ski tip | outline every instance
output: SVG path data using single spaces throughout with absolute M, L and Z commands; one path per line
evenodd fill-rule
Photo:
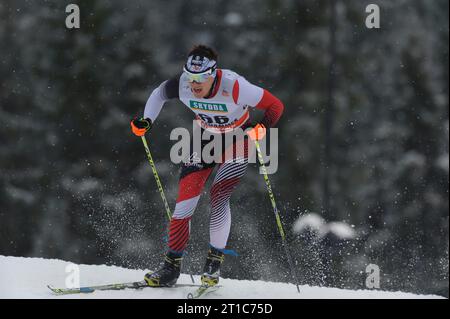
M 60 290 L 50 285 L 47 285 L 48 289 L 55 294 L 59 294 L 60 292 Z

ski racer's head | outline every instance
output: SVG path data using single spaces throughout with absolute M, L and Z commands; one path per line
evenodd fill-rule
M 196 98 L 205 98 L 209 93 L 216 77 L 217 59 L 218 55 L 212 48 L 202 45 L 197 45 L 188 53 L 188 58 L 183 70 L 188 78 L 192 92 Z

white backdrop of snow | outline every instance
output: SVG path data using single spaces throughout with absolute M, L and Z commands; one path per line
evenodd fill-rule
M 45 286 L 49 284 L 59 287 L 64 287 L 68 274 L 65 269 L 71 263 L 64 261 L 51 259 L 0 256 L 0 299 L 21 298 L 43 299 L 50 298 L 77 298 L 86 299 L 90 298 L 117 299 L 127 298 L 134 299 L 184 299 L 188 293 L 193 291 L 193 287 L 161 288 L 147 288 L 142 290 L 98 291 L 91 294 L 84 294 L 60 296 L 56 296 Z M 284 283 L 225 279 L 220 282 L 223 287 L 216 292 L 208 296 L 208 298 L 233 299 L 339 299 L 343 298 L 358 299 L 370 299 L 391 298 L 395 299 L 412 298 L 442 298 L 434 295 L 418 295 L 400 292 L 389 292 L 377 290 L 349 290 L 321 287 L 313 287 L 305 285 L 300 286 L 301 293 L 297 292 L 295 285 Z M 119 282 L 141 281 L 146 270 L 131 270 L 113 266 L 97 265 L 80 265 L 80 286 L 105 284 Z M 190 283 L 190 277 L 182 274 L 178 283 Z M 194 275 L 195 280 L 199 283 L 199 277 Z

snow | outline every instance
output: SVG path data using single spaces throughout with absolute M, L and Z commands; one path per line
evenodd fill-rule
M 330 233 L 332 233 L 337 237 L 341 239 L 346 240 L 353 239 L 357 237 L 357 235 L 355 231 L 351 226 L 346 223 L 342 222 L 331 222 L 327 225 Z
M 442 155 L 437 159 L 437 163 L 438 167 L 445 171 L 448 175 L 449 171 L 449 154 L 447 153 Z
M 224 19 L 224 20 L 227 25 L 234 26 L 238 26 L 242 25 L 243 21 L 243 17 L 238 13 L 234 12 L 231 12 L 227 14 L 226 15 Z
M 310 231 L 316 234 L 318 238 L 322 238 L 330 233 L 343 240 L 353 239 L 357 237 L 357 233 L 351 226 L 344 222 L 331 222 L 327 223 L 321 216 L 315 213 L 310 213 L 302 216 L 298 218 L 293 227 L 294 233 L 300 234 L 306 231 Z
M 297 233 L 301 233 L 307 230 L 321 234 L 321 231 L 326 223 L 324 219 L 320 216 L 319 215 L 314 213 L 310 213 L 300 217 L 295 223 L 293 227 L 294 232 Z
M 31 205 L 36 201 L 36 197 L 33 193 L 26 190 L 15 187 L 11 185 L 5 186 L 5 190 L 6 194 L 10 196 L 10 198 L 18 202 L 23 202 L 24 204 Z
M 165 288 L 149 288 L 141 290 L 99 291 L 89 294 L 82 294 L 59 296 L 54 295 L 46 286 L 50 284 L 56 287 L 65 287 L 66 280 L 70 283 L 69 278 L 74 278 L 74 264 L 62 260 L 35 258 L 0 256 L 0 299 L 9 298 L 29 298 L 33 299 L 50 298 L 77 298 L 86 299 L 91 298 L 114 299 L 130 298 L 135 299 L 183 299 L 195 288 L 189 287 Z M 300 286 L 301 294 L 297 292 L 295 285 L 285 283 L 224 279 L 219 282 L 223 286 L 216 292 L 211 294 L 206 298 L 237 299 L 334 299 L 340 298 L 361 299 L 374 299 L 387 298 L 392 299 L 433 298 L 443 298 L 435 295 L 418 295 L 400 292 L 389 292 L 377 290 L 346 290 L 334 288 Z M 78 265 L 80 286 L 105 284 L 117 282 L 141 281 L 146 270 L 133 270 L 103 265 Z M 190 276 L 182 275 L 177 283 L 190 283 Z M 194 276 L 197 283 L 199 282 L 199 276 Z

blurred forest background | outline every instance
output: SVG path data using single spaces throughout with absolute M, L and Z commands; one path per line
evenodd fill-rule
M 381 289 L 448 295 L 449 231 L 448 209 L 449 153 L 449 45 L 448 0 L 335 0 L 225 0 L 209 1 L 119 0 L 49 1 L 1 0 L 0 11 L 0 254 L 64 259 L 79 263 L 95 263 L 154 270 L 162 261 L 167 224 L 163 206 L 141 142 L 130 132 L 129 119 L 142 113 L 149 94 L 162 81 L 180 72 L 188 50 L 196 43 L 210 44 L 219 51 L 219 67 L 232 69 L 278 96 L 286 104 L 285 112 L 279 124 L 279 170 L 271 178 L 301 283 L 364 290 L 368 263 L 381 267 Z M 290 273 L 262 177 L 253 163 L 232 199 L 233 221 L 229 245 L 240 257 L 227 257 L 222 275 L 229 278 L 291 281 Z M 169 161 L 170 130 L 181 125 L 191 129 L 192 114 L 179 101 L 166 104 L 147 139 L 173 210 L 178 187 L 179 167 Z M 209 240 L 209 195 L 206 190 L 192 221 L 192 233 L 184 270 L 194 274 L 201 272 Z M 69 30 L 65 26 L 67 4 L 79 4 L 82 28 Z M 381 29 L 366 29 L 366 8 L 372 2 L 381 8 Z

